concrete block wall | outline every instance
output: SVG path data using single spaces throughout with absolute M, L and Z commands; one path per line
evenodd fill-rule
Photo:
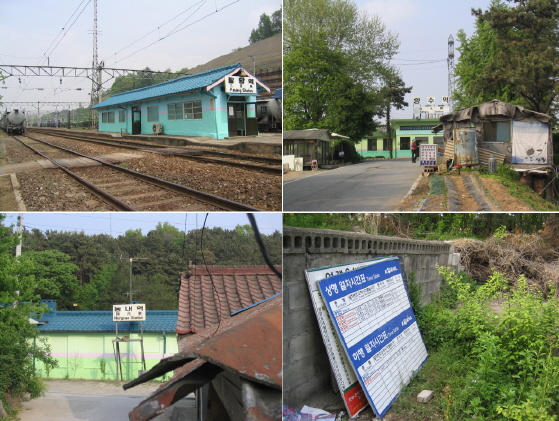
M 311 400 L 331 390 L 330 365 L 314 313 L 304 273 L 308 269 L 360 261 L 382 256 L 398 256 L 407 280 L 414 271 L 415 282 L 422 285 L 422 300 L 424 304 L 430 301 L 431 295 L 439 290 L 442 280 L 435 267 L 436 265 L 447 266 L 455 270 L 459 269 L 460 259 L 451 242 L 416 240 L 339 231 L 288 227 L 283 227 L 283 272 L 284 296 L 283 305 L 284 369 L 283 396 L 284 404 L 298 409 Z

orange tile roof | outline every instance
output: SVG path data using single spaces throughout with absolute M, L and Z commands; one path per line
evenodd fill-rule
M 278 276 L 266 266 L 201 266 L 191 265 L 189 276 L 181 272 L 181 283 L 179 295 L 179 309 L 177 325 L 177 334 L 196 333 L 231 317 L 231 314 L 268 298 L 282 291 L 282 283 Z M 280 265 L 275 268 L 281 271 Z

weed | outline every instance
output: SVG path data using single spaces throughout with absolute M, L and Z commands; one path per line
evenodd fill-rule
M 417 318 L 430 355 L 419 376 L 411 382 L 401 396 L 427 388 L 434 391 L 436 397 L 429 406 L 440 418 L 450 421 L 475 420 L 523 420 L 534 421 L 559 419 L 559 358 L 555 356 L 559 343 L 559 300 L 530 287 L 526 279 L 522 277 L 512 282 L 496 271 L 483 284 L 478 285 L 466 276 L 452 272 L 445 268 L 438 268 L 444 279 L 443 288 L 430 304 L 422 307 Z M 494 313 L 487 304 L 496 297 L 503 301 L 502 311 Z M 407 413 L 405 406 L 396 402 L 395 411 Z M 415 408 L 407 411 L 411 415 Z

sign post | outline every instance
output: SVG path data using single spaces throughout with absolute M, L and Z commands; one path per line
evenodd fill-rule
M 420 165 L 429 167 L 433 167 L 437 166 L 437 152 L 438 144 L 420 144 Z
M 144 372 L 146 369 L 145 357 L 143 343 L 143 323 L 146 319 L 146 313 L 145 304 L 133 303 L 135 304 L 129 304 L 113 305 L 113 320 L 115 323 L 115 332 L 116 338 L 112 340 L 116 366 L 116 379 L 119 380 L 119 372 L 120 374 L 120 380 L 124 380 L 123 378 L 122 363 L 132 364 L 136 363 L 141 364 Z M 122 361 L 120 346 L 120 342 L 140 342 L 141 352 L 141 361 L 132 361 L 131 352 L 127 352 L 129 356 L 128 361 Z M 140 339 L 130 339 L 129 335 L 122 338 L 118 337 L 118 322 L 128 322 L 130 326 L 132 323 L 140 321 Z

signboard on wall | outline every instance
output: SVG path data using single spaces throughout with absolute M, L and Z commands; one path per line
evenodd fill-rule
M 427 352 L 423 342 L 409 301 L 398 258 L 390 258 L 355 270 L 332 276 L 318 282 L 320 291 L 344 349 L 365 394 L 377 417 L 382 418 L 399 394 L 403 386 L 408 383 L 416 371 L 423 365 L 427 358 Z
M 337 385 L 350 417 L 354 417 L 369 404 L 359 382 L 351 364 L 349 361 L 337 334 L 331 318 L 319 291 L 318 281 L 340 274 L 348 272 L 371 264 L 376 261 L 386 260 L 384 258 L 371 260 L 342 265 L 311 269 L 305 271 L 305 273 L 313 306 L 323 340 Z
M 512 121 L 512 164 L 547 164 L 549 133 L 549 127 L 548 123 L 538 122 Z
M 225 92 L 228 93 L 253 94 L 257 94 L 257 86 L 256 81 L 254 77 L 238 76 L 226 76 L 225 81 Z
M 113 321 L 145 321 L 146 317 L 145 304 L 124 304 L 120 305 L 113 305 Z
M 425 166 L 437 166 L 437 154 L 438 144 L 420 144 L 420 165 Z

